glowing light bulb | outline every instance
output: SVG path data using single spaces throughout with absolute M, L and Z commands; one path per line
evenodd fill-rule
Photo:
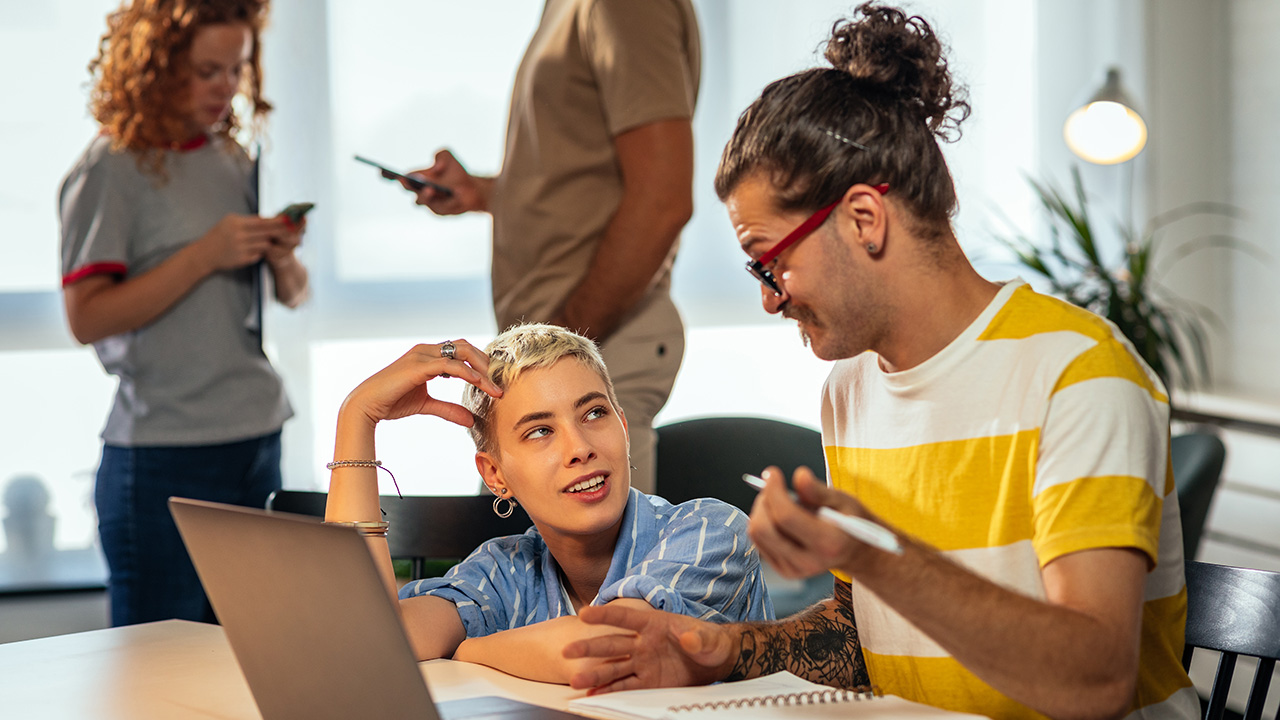
M 1114 164 L 1126 161 L 1137 155 L 1144 148 L 1147 137 L 1147 128 L 1141 117 L 1126 105 L 1111 101 L 1099 101 L 1090 103 L 1072 113 L 1064 125 L 1064 137 L 1071 150 L 1083 159 L 1096 164 Z

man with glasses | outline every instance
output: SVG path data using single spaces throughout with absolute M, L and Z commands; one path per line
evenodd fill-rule
M 603 660 L 577 674 L 573 685 L 611 690 L 746 678 L 785 669 L 823 684 L 851 687 L 871 682 L 885 692 L 947 709 L 996 717 L 1196 717 L 1198 701 L 1180 661 L 1186 600 L 1176 495 L 1168 466 L 1168 400 L 1159 381 L 1113 325 L 1090 313 L 1037 293 L 1020 281 L 998 284 L 983 279 L 966 260 L 950 225 L 957 197 L 937 140 L 950 138 L 969 111 L 929 24 L 892 8 L 862 5 L 855 20 L 837 24 L 826 50 L 831 65 L 776 81 L 744 112 L 721 160 L 715 183 L 761 291 L 764 310 L 793 319 L 816 356 L 837 361 L 823 390 L 822 425 L 830 488 L 805 468 L 796 472 L 792 496 L 781 473 L 772 467 L 751 515 L 750 533 L 764 559 L 786 577 L 803 577 L 830 570 L 837 576 L 835 597 L 779 623 L 718 625 L 612 608 L 584 608 L 584 621 L 619 626 L 631 632 L 575 643 L 565 654 Z M 819 509 L 878 523 L 892 531 L 900 543 L 868 544 L 819 515 Z

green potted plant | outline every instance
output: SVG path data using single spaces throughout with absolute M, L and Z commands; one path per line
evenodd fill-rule
M 1167 387 L 1191 388 L 1208 377 L 1206 322 L 1214 317 L 1208 309 L 1180 298 L 1159 283 L 1153 272 L 1160 239 L 1169 226 L 1189 217 L 1208 215 L 1234 218 L 1236 209 L 1223 204 L 1204 202 L 1181 206 L 1152 220 L 1141 234 L 1130 224 L 1120 223 L 1118 228 L 1124 244 L 1123 255 L 1111 262 L 1100 247 L 1079 170 L 1073 167 L 1074 197 L 1069 197 L 1048 183 L 1029 180 L 1049 219 L 1048 246 L 1020 233 L 996 239 L 1015 253 L 1020 266 L 1046 279 L 1053 294 L 1107 318 L 1116 325 Z M 1169 265 L 1196 251 L 1211 247 L 1253 248 L 1234 237 L 1213 234 L 1178 245 L 1169 256 Z

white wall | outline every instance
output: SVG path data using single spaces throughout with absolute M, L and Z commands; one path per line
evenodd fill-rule
M 1280 372 L 1276 372 L 1280 348 L 1280 201 L 1280 137 L 1274 127 L 1280 115 L 1280 43 L 1280 4 L 1270 0 L 1236 0 L 1229 3 L 1230 73 L 1228 102 L 1210 106 L 1213 121 L 1199 137 L 1186 139 L 1193 143 L 1220 134 L 1229 139 L 1228 157 L 1231 198 L 1244 210 L 1244 220 L 1236 226 L 1236 233 L 1269 253 L 1269 261 L 1260 262 L 1248 255 L 1230 254 L 1226 282 L 1229 299 L 1226 310 L 1230 317 L 1221 378 L 1240 392 L 1263 394 L 1280 406 Z
M 1178 13 L 1161 12 L 1157 3 L 1149 3 L 1149 98 L 1152 120 L 1147 166 L 1149 180 L 1147 198 L 1154 214 L 1164 213 L 1194 202 L 1209 201 L 1227 203 L 1235 200 L 1231 185 L 1231 131 L 1222 124 L 1223 111 L 1229 104 L 1231 70 L 1229 52 L 1232 39 L 1227 15 L 1218 2 L 1180 2 Z M 1168 266 L 1163 282 L 1179 296 L 1233 320 L 1228 291 L 1230 258 L 1223 250 L 1205 250 Z M 1160 241 L 1169 252 L 1161 253 L 1167 261 L 1178 254 L 1174 248 L 1206 235 L 1232 232 L 1230 218 L 1202 215 L 1171 224 Z M 1212 371 L 1220 382 L 1231 380 L 1231 333 L 1226 326 L 1213 329 Z
M 1170 266 L 1163 282 L 1175 295 L 1206 309 L 1212 344 L 1213 392 L 1255 400 L 1280 408 L 1280 376 L 1275 369 L 1280 350 L 1280 238 L 1274 229 L 1280 224 L 1280 164 L 1280 140 L 1272 127 L 1280 111 L 1280 80 L 1274 70 L 1280 60 L 1280 49 L 1274 41 L 1280 28 L 1280 4 L 1266 0 L 1179 0 L 1172 2 L 1146 0 L 1144 12 L 1148 49 L 1147 98 L 1152 112 L 1150 143 L 1146 152 L 1147 200 L 1154 215 L 1194 202 L 1215 201 L 1236 207 L 1239 220 L 1203 216 L 1171 225 L 1162 240 L 1174 256 L 1179 246 L 1208 236 L 1227 235 L 1250 245 L 1254 251 L 1202 250 Z

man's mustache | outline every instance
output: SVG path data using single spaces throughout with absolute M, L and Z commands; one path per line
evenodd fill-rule
M 807 308 L 793 305 L 789 300 L 782 309 L 781 313 L 784 318 L 794 320 L 815 326 L 819 324 L 815 315 Z

